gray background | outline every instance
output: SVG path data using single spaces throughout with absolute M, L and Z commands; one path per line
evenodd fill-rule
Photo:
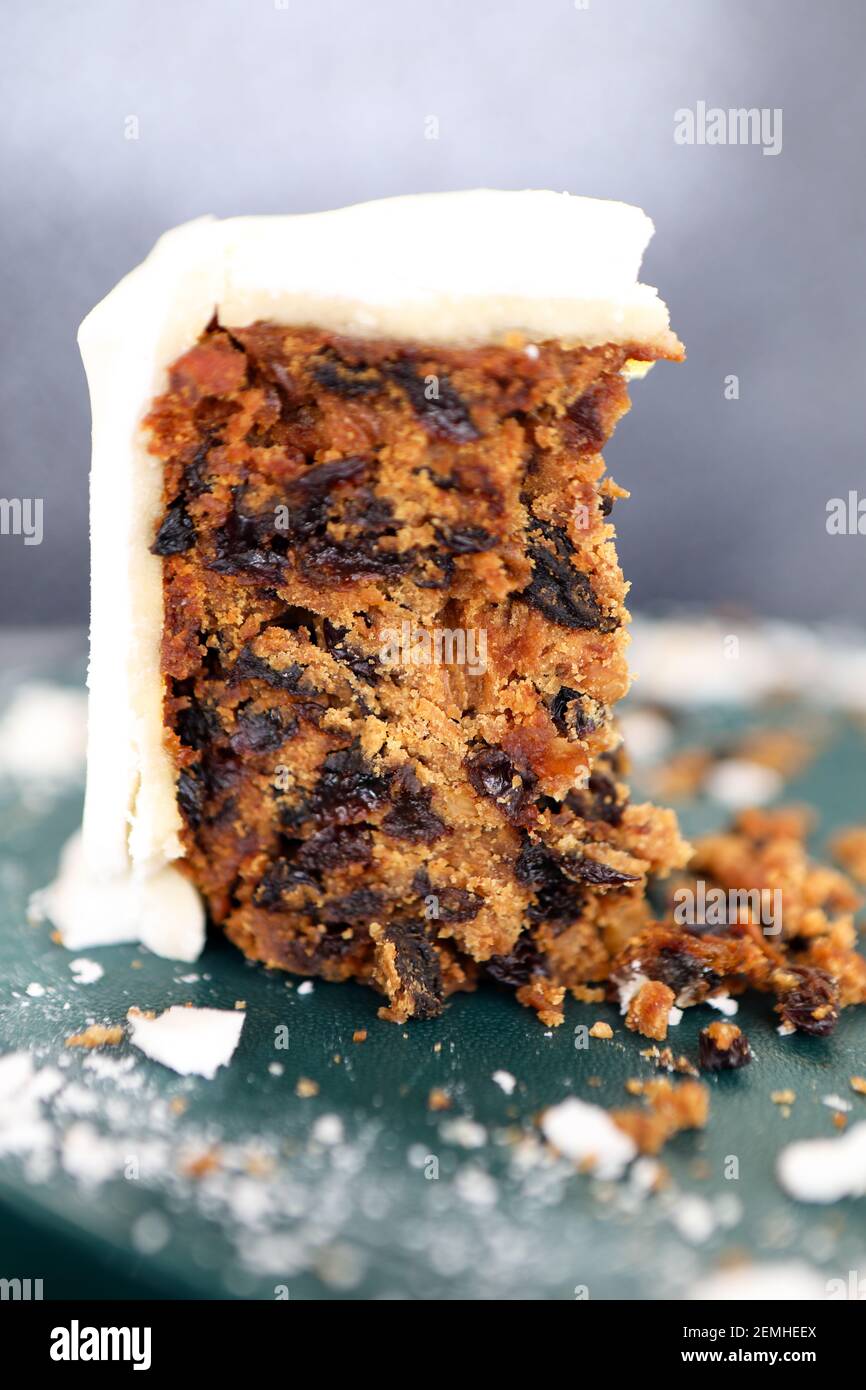
M 316 210 L 385 194 L 478 186 L 547 187 L 637 202 L 657 223 L 642 278 L 660 287 L 690 354 L 687 366 L 655 368 L 606 454 L 615 477 L 635 494 L 617 513 L 622 558 L 638 607 L 672 600 L 738 604 L 761 612 L 801 617 L 866 616 L 863 579 L 866 537 L 826 535 L 826 502 L 864 484 L 862 416 L 866 362 L 863 249 L 866 7 L 858 0 L 594 0 L 583 10 L 568 0 L 337 0 L 76 0 L 73 0 L 39 0 L 6 13 L 4 40 L 0 252 L 4 363 L 0 379 L 0 495 L 45 498 L 45 540 L 39 548 L 0 536 L 0 586 L 6 623 L 81 621 L 87 612 L 88 406 L 74 338 L 78 321 L 168 226 L 199 214 Z M 673 143 L 674 111 L 702 100 L 712 107 L 783 107 L 783 150 L 769 158 L 757 147 L 683 147 Z M 739 375 L 740 400 L 724 400 L 724 376 Z M 439 117 L 440 139 L 423 138 L 428 115 Z M 141 123 L 137 142 L 123 137 L 130 114 Z

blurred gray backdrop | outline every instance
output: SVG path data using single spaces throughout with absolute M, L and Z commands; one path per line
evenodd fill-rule
M 167 227 L 197 215 L 316 210 L 388 194 L 479 186 L 555 188 L 638 203 L 657 224 L 642 278 L 660 287 L 690 355 L 686 367 L 659 366 L 635 390 L 636 402 L 606 454 L 614 475 L 634 496 L 616 510 L 622 556 L 636 608 L 676 600 L 733 604 L 795 617 L 865 616 L 866 535 L 827 535 L 827 500 L 866 488 L 864 464 L 864 167 L 866 6 L 859 0 L 397 0 L 32 0 L 4 17 L 0 259 L 3 342 L 0 497 L 44 498 L 44 543 L 25 547 L 22 536 L 0 535 L 0 590 L 6 623 L 80 621 L 87 613 L 88 404 L 74 337 L 79 320 Z M 782 109 L 782 150 L 772 157 L 756 145 L 677 144 L 674 112 L 706 107 Z M 739 380 L 739 399 L 725 399 L 725 378 Z M 439 139 L 428 139 L 430 115 L 438 119 Z

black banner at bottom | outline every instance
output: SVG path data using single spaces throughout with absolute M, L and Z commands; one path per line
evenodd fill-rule
M 310 1357 L 321 1347 L 331 1376 L 342 1344 L 357 1369 L 358 1345 L 342 1322 L 351 1306 L 340 1301 L 341 1337 L 338 1341 L 331 1331 L 323 1340 L 316 1324 L 316 1304 L 298 1302 L 190 1301 L 49 1302 L 0 1300 L 0 1336 L 7 1353 L 13 1348 L 22 1364 L 59 1381 L 81 1372 L 98 1377 L 101 1367 L 116 1373 L 225 1375 L 259 1366 L 291 1374 L 291 1356 Z M 805 1367 L 825 1375 L 847 1367 L 860 1320 L 856 1304 L 803 1302 L 644 1303 L 588 1302 L 569 1303 L 564 1322 L 550 1327 L 587 1341 L 559 1343 L 559 1363 L 568 1364 L 576 1347 L 593 1349 L 619 1378 L 632 1371 L 657 1376 L 678 1368 L 699 1373 L 708 1368 L 762 1367 L 767 1372 Z M 387 1330 L 387 1361 L 404 1354 L 417 1366 L 420 1331 L 407 1304 L 397 1319 L 381 1307 L 371 1315 Z M 499 1349 L 527 1339 L 528 1326 L 520 1333 L 511 1321 L 507 1340 L 489 1335 L 497 1315 L 486 1305 L 484 1340 L 495 1366 Z M 423 1334 L 424 1362 L 432 1369 L 433 1340 L 430 1328 Z M 364 1329 L 367 1346 L 372 1330 L 367 1312 Z

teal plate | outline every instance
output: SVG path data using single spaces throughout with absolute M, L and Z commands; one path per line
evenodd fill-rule
M 546 1153 L 534 1121 L 542 1109 L 571 1095 L 606 1106 L 626 1104 L 625 1080 L 654 1073 L 614 1007 L 567 1003 L 565 1025 L 552 1032 L 495 986 L 452 1000 L 441 1019 L 400 1028 L 377 1019 L 378 998 L 355 985 L 298 987 L 299 982 L 251 965 L 221 939 L 211 939 L 201 960 L 188 967 L 124 946 L 79 952 L 105 970 L 95 983 L 78 983 L 47 925 L 26 925 L 27 896 L 52 877 L 60 847 L 80 816 L 80 786 L 38 794 L 4 782 L 0 803 L 0 1052 L 27 1051 L 39 1076 L 31 1135 L 0 1106 L 0 1277 L 42 1279 L 45 1297 L 532 1299 L 685 1299 L 711 1273 L 738 1262 L 809 1265 L 821 1282 L 865 1267 L 864 1203 L 851 1200 L 824 1208 L 787 1200 L 773 1173 L 779 1149 L 796 1138 L 834 1135 L 833 1114 L 821 1097 L 839 1093 L 866 1119 L 866 1099 L 850 1091 L 850 1075 L 866 1073 L 866 1010 L 846 1010 L 831 1039 L 781 1038 L 766 999 L 745 1001 L 738 1016 L 756 1055 L 750 1068 L 710 1078 L 712 1116 L 704 1133 L 680 1135 L 664 1152 L 668 1188 L 649 1196 L 632 1181 L 599 1182 Z M 124 1043 L 95 1054 L 64 1048 L 64 1038 L 92 1022 L 122 1023 L 130 1006 L 155 1010 L 182 1003 L 230 1008 L 245 1003 L 246 1021 L 234 1060 L 211 1081 L 178 1076 Z M 821 835 L 864 816 L 866 741 L 862 731 L 839 718 L 819 757 L 785 797 L 811 801 L 822 814 Z M 686 742 L 744 729 L 746 719 L 729 711 L 690 712 L 681 733 Z M 716 1013 L 689 1009 L 670 1040 L 677 1051 L 696 1057 L 698 1032 Z M 720 808 L 697 802 L 680 810 L 687 833 L 698 833 L 721 819 Z M 601 1018 L 613 1025 L 614 1039 L 581 1045 L 580 1027 Z M 74 684 L 80 668 L 56 658 L 40 672 Z M 798 1096 L 787 1117 L 769 1094 L 784 1088 Z M 448 1111 L 427 1108 L 433 1087 L 452 1097 Z M 516 1078 L 511 1095 L 493 1077 L 499 1071 Z M 20 662 L 5 684 L 26 674 Z

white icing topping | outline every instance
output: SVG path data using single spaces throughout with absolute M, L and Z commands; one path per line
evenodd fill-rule
M 82 895 L 88 874 L 99 884 L 90 921 L 101 922 L 102 940 L 147 939 L 190 960 L 190 943 L 201 935 L 186 892 L 160 872 L 182 852 L 173 767 L 163 742 L 160 642 L 162 627 L 161 563 L 148 550 L 160 508 L 162 469 L 145 447 L 140 425 L 151 399 L 165 387 L 165 368 L 196 341 L 216 311 L 226 326 L 241 327 L 263 317 L 287 325 L 312 325 L 345 333 L 449 343 L 492 342 L 515 330 L 537 341 L 555 337 L 580 344 L 633 343 L 653 353 L 679 355 L 665 307 L 653 289 L 639 284 L 636 276 L 653 224 L 639 208 L 549 192 L 481 191 L 398 198 L 307 216 L 202 219 L 171 231 L 85 320 L 78 335 L 91 393 L 93 440 L 91 485 L 92 599 L 88 772 L 81 870 L 56 898 L 76 948 L 97 943 L 97 937 L 71 928 L 71 909 L 61 905 L 72 897 L 77 921 L 84 921 Z M 159 877 L 159 895 L 184 921 L 161 922 L 149 888 L 142 900 L 140 882 Z
M 55 925 L 66 948 L 76 951 L 102 945 L 139 942 L 160 955 L 189 962 L 197 958 L 205 942 L 205 915 L 201 899 L 190 881 L 170 865 L 154 873 L 138 874 L 130 867 L 117 874 L 95 872 L 85 858 L 81 834 L 71 838 L 62 854 L 57 880 L 38 895 L 38 909 Z

